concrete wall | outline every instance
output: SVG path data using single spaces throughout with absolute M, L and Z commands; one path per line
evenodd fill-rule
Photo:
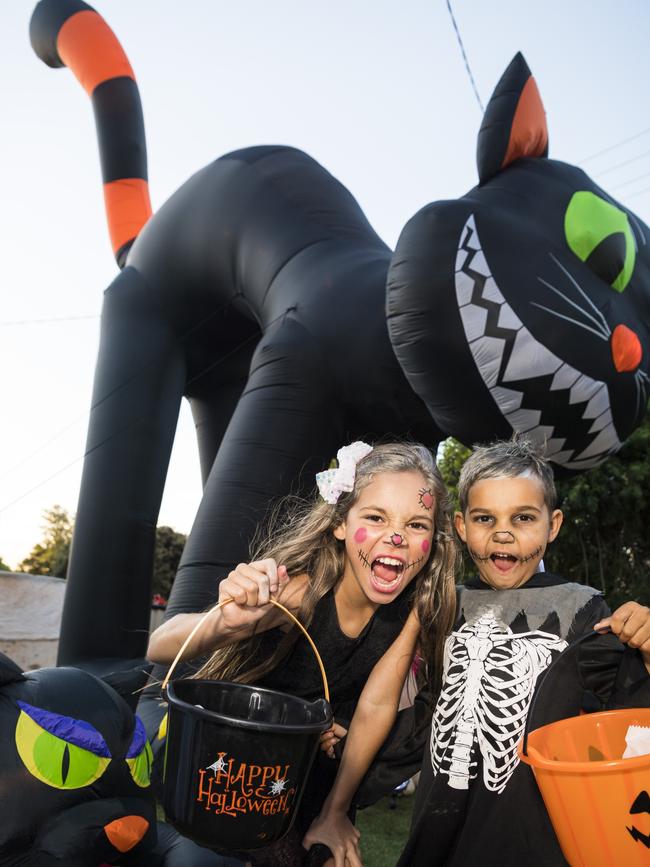
M 56 661 L 63 603 L 66 583 L 59 578 L 0 571 L 0 651 L 9 657 L 24 670 L 57 665 Z M 150 629 L 154 629 L 161 623 L 164 616 L 164 609 L 152 609 Z
M 65 586 L 65 582 L 58 578 L 0 571 L 0 651 L 8 656 L 24 670 L 55 665 L 56 659 Z

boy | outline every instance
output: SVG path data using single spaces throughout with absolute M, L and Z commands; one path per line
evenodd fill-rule
M 555 506 L 555 488 L 550 465 L 530 442 L 519 440 L 477 448 L 463 466 L 459 482 L 460 511 L 455 514 L 455 526 L 479 572 L 460 589 L 455 630 L 448 642 L 444 681 L 432 723 L 431 749 L 425 752 L 421 797 L 416 805 L 412 831 L 400 863 L 412 867 L 479 863 L 505 865 L 527 864 L 551 867 L 566 865 L 530 769 L 518 762 L 516 749 L 523 732 L 536 680 L 557 654 L 582 635 L 608 625 L 631 648 L 644 646 L 640 653 L 612 647 L 612 639 L 595 638 L 582 645 L 577 667 L 562 667 L 562 688 L 543 692 L 543 717 L 531 721 L 533 727 L 577 713 L 587 703 L 591 711 L 615 704 L 648 705 L 650 699 L 650 619 L 648 610 L 631 602 L 622 606 L 612 618 L 601 594 L 595 590 L 537 570 L 547 546 L 561 530 L 562 514 Z M 589 660 L 598 669 L 589 671 Z
M 587 710 L 650 705 L 650 610 L 630 601 L 611 615 L 600 592 L 538 569 L 547 546 L 561 530 L 562 514 L 555 506 L 555 488 L 550 465 L 532 443 L 519 439 L 477 448 L 463 466 L 459 482 L 460 511 L 455 514 L 455 527 L 476 565 L 479 575 L 459 588 L 455 629 L 447 641 L 443 679 L 431 727 L 430 749 L 426 747 L 410 836 L 397 867 L 466 867 L 477 862 L 484 867 L 567 867 L 531 771 L 517 759 L 517 746 L 523 734 L 537 678 L 561 651 L 579 637 L 607 627 L 621 640 L 595 635 L 565 656 L 551 687 L 544 689 L 531 728 Z M 364 733 L 351 727 L 342 764 L 349 767 L 306 841 L 327 841 L 340 861 L 356 865 L 359 849 L 341 814 L 350 790 L 368 764 L 367 755 L 385 735 L 392 721 L 395 691 L 383 697 L 375 690 L 372 673 L 358 707 L 366 704 L 373 729 Z M 395 669 L 402 676 L 409 647 L 404 646 L 402 659 L 394 659 Z

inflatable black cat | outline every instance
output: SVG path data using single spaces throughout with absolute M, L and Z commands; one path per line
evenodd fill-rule
M 103 19 L 81 0 L 44 0 L 34 10 L 30 33 L 37 55 L 51 65 L 70 65 L 92 96 L 100 140 L 105 194 L 114 249 L 124 269 L 106 291 L 92 408 L 63 619 L 59 661 L 68 664 L 113 657 L 136 658 L 146 647 L 155 527 L 182 396 L 189 398 L 196 424 L 204 488 L 204 496 L 170 598 L 168 614 L 205 608 L 216 596 L 219 579 L 247 556 L 252 532 L 271 501 L 290 490 L 312 489 L 315 472 L 324 468 L 341 445 L 354 439 L 409 434 L 434 446 L 442 438 L 425 407 L 406 382 L 390 344 L 385 317 L 385 283 L 391 252 L 375 233 L 351 194 L 315 161 L 299 150 L 278 146 L 255 147 L 230 153 L 197 172 L 138 232 L 148 216 L 144 134 L 138 91 L 127 59 Z M 89 622 L 90 611 L 102 610 L 102 617 Z

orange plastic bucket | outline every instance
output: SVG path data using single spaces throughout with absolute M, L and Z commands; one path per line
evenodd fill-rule
M 531 766 L 565 857 L 572 867 L 650 867 L 650 755 L 623 759 L 628 728 L 632 725 L 650 727 L 650 709 L 627 709 L 588 714 L 559 721 L 540 728 L 528 734 L 526 755 L 523 742 L 519 747 L 519 758 Z

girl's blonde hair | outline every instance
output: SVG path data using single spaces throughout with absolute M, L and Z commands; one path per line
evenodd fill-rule
M 310 578 L 296 617 L 308 628 L 319 600 L 337 584 L 343 574 L 345 563 L 345 545 L 334 537 L 333 532 L 344 520 L 364 489 L 378 473 L 421 472 L 434 497 L 434 532 L 431 557 L 416 578 L 414 605 L 420 621 L 419 653 L 425 664 L 419 669 L 435 690 L 441 682 L 444 642 L 453 624 L 455 613 L 455 580 L 458 552 L 450 518 L 447 490 L 430 451 L 423 445 L 397 442 L 377 445 L 368 455 L 358 462 L 353 491 L 342 494 L 335 504 L 328 504 L 319 497 L 311 501 L 292 499 L 281 501 L 274 511 L 265 533 L 253 541 L 251 559 L 256 560 L 270 557 L 286 567 L 290 577 L 305 574 Z M 259 637 L 253 637 L 216 650 L 195 676 L 243 682 L 254 682 L 273 669 L 288 653 L 301 634 L 294 626 L 280 641 L 275 651 L 268 659 L 255 662 Z

